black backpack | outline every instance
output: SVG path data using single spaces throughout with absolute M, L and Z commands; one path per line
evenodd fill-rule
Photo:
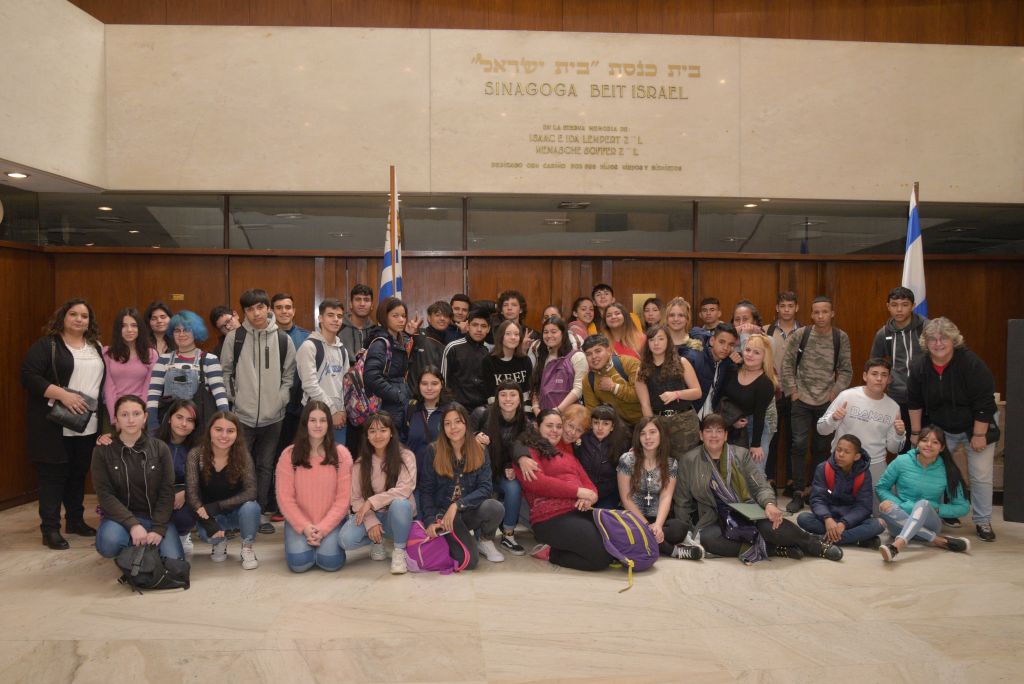
M 129 546 L 122 550 L 115 559 L 115 563 L 122 574 L 119 583 L 126 584 L 140 594 L 145 590 L 176 589 L 188 589 L 190 585 L 189 579 L 190 567 L 188 561 L 161 557 L 157 546 L 146 544 L 139 546 Z

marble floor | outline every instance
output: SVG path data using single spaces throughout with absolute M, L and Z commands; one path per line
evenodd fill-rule
M 113 562 L 100 558 L 86 539 L 69 537 L 73 549 L 59 553 L 40 546 L 33 504 L 0 512 L 0 682 L 277 682 L 690 682 L 989 682 L 1022 680 L 1020 651 L 1024 644 L 1024 525 L 1003 522 L 997 507 L 995 544 L 975 542 L 970 556 L 915 547 L 887 566 L 875 551 L 849 549 L 843 562 L 777 559 L 748 568 L 731 558 L 693 562 L 662 559 L 653 570 L 636 576 L 634 589 L 621 594 L 626 574 L 615 570 L 594 574 L 557 569 L 526 555 L 457 576 L 422 575 L 390 576 L 387 563 L 372 562 L 360 551 L 340 573 L 289 574 L 283 561 L 282 532 L 257 539 L 258 570 L 241 571 L 235 541 L 229 562 L 214 565 L 198 543 L 190 591 L 135 594 L 115 583 Z

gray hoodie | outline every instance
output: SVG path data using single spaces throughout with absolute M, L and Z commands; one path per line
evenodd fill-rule
M 349 354 L 350 359 L 354 359 L 356 354 L 363 349 L 368 341 L 367 332 L 376 325 L 368 318 L 366 325 L 361 328 L 355 325 L 350 318 L 349 314 L 346 313 L 343 318 L 343 325 L 338 334 L 338 337 L 347 350 Z
M 262 427 L 282 420 L 289 400 L 289 395 L 295 372 L 295 349 L 288 335 L 278 335 L 278 327 L 272 313 L 268 315 L 268 326 L 262 330 L 255 330 L 246 319 L 241 323 L 246 332 L 238 363 L 234 357 L 234 343 L 238 329 L 228 333 L 223 344 L 221 359 L 226 387 L 240 421 L 248 427 Z M 282 368 L 279 344 L 283 341 L 287 346 Z
M 884 326 L 878 330 L 873 341 L 870 357 L 889 358 L 892 365 L 891 380 L 887 392 L 898 404 L 906 404 L 908 400 L 908 380 L 912 361 L 923 352 L 920 347 L 919 338 L 924 326 L 928 323 L 928 319 L 914 312 L 907 326 L 901 329 L 897 328 L 894 319 L 890 318 Z
M 350 358 L 347 350 L 338 337 L 333 345 L 328 345 L 319 331 L 311 333 L 296 353 L 296 367 L 303 391 L 303 405 L 312 400 L 324 401 L 330 406 L 332 414 L 345 410 L 343 396 L 343 378 L 350 366 Z M 316 341 L 323 345 L 323 361 L 319 368 L 316 367 Z

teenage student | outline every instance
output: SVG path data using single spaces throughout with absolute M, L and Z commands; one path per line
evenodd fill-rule
M 531 359 L 523 352 L 522 337 L 522 326 L 517 321 L 505 320 L 497 326 L 494 336 L 494 348 L 483 360 L 481 370 L 485 394 L 488 402 L 492 402 L 498 384 L 509 381 L 517 383 L 522 390 L 525 398 L 529 401 L 530 382 L 533 365 Z
M 678 355 L 687 359 L 692 364 L 697 363 L 697 358 L 703 350 L 704 345 L 701 340 L 691 336 L 690 332 L 691 326 L 691 306 L 683 297 L 676 297 L 669 301 L 665 309 L 662 323 L 667 327 L 672 343 Z
M 197 428 L 197 416 L 195 404 L 189 399 L 178 399 L 171 403 L 156 434 L 156 438 L 165 443 L 172 454 L 175 476 L 175 496 L 173 506 L 172 523 L 179 536 L 186 555 L 191 555 L 194 548 L 191 532 L 196 525 L 195 513 L 186 503 L 186 466 L 188 453 L 198 445 L 203 436 L 203 431 Z
M 170 321 L 174 314 L 170 308 L 161 301 L 154 301 L 147 306 L 142 316 L 146 327 L 146 333 L 150 339 L 151 343 L 161 356 L 168 354 L 175 346 L 171 333 Z
M 531 350 L 535 357 L 530 385 L 533 399 L 532 403 L 535 412 L 550 408 L 563 410 L 572 404 L 579 402 L 583 395 L 583 379 L 587 370 L 586 356 L 581 352 L 573 349 L 565 323 L 559 318 L 548 318 L 542 326 L 541 341 Z
M 441 412 L 442 397 L 445 393 L 443 376 L 437 366 L 426 366 L 422 371 L 417 384 L 417 390 L 407 406 L 404 418 L 400 428 L 401 443 L 414 453 L 416 461 L 417 482 L 414 496 L 417 506 L 418 518 L 422 518 L 422 511 L 420 483 L 428 461 L 432 456 L 432 445 L 441 431 Z
M 103 352 L 106 371 L 103 389 L 104 401 L 111 424 L 113 423 L 114 407 L 117 398 L 129 394 L 146 397 L 153 367 L 159 356 L 145 330 L 145 326 L 141 315 L 135 308 L 127 307 L 118 311 L 115 317 L 110 345 L 103 348 Z
M 580 440 L 580 446 L 575 451 L 578 459 L 590 479 L 597 488 L 598 500 L 594 507 L 601 508 L 621 508 L 617 479 L 617 465 L 621 455 L 629 449 L 631 434 L 628 428 L 611 405 L 602 405 L 593 409 L 590 416 L 590 430 L 584 433 Z
M 719 403 L 719 411 L 737 419 L 732 425 L 730 442 L 748 448 L 752 458 L 761 470 L 765 470 L 771 438 L 776 430 L 777 414 L 772 410 L 778 381 L 775 372 L 770 339 L 764 333 L 750 333 L 741 353 L 742 362 L 735 373 L 730 374 L 722 385 Z
M 692 403 L 700 398 L 701 390 L 695 371 L 687 359 L 677 354 L 666 327 L 657 324 L 648 329 L 646 335 L 647 341 L 636 378 L 635 389 L 644 416 L 658 416 L 668 436 L 666 445 L 676 460 L 700 442 L 699 423 Z
M 646 341 L 641 327 L 636 325 L 625 306 L 617 302 L 613 302 L 607 306 L 604 312 L 602 332 L 608 337 L 616 354 L 620 356 L 628 356 L 639 359 Z
M 399 424 L 404 416 L 405 407 L 411 396 L 405 377 L 407 373 L 409 340 L 405 331 L 407 320 L 407 307 L 401 300 L 390 296 L 379 303 L 377 311 L 379 325 L 368 332 L 364 373 L 365 388 L 368 395 L 374 395 L 380 398 L 380 410 L 389 414 L 394 424 Z

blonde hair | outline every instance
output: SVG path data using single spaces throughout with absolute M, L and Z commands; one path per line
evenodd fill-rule
M 571 420 L 579 425 L 580 428 L 585 432 L 590 429 L 591 417 L 591 410 L 586 406 L 579 404 L 572 404 L 561 413 L 564 422 Z
M 753 333 L 748 338 L 745 346 L 748 347 L 753 343 L 757 343 L 754 346 L 761 349 L 763 353 L 763 372 L 777 389 L 779 386 L 779 380 L 776 374 L 773 358 L 773 350 L 770 337 L 762 333 Z
M 668 302 L 663 310 L 661 323 L 667 327 L 668 313 L 671 308 L 676 307 L 683 309 L 687 318 L 688 323 L 692 323 L 692 306 L 682 297 L 675 297 Z
M 920 347 L 927 353 L 927 343 L 929 339 L 935 339 L 941 337 L 949 339 L 955 348 L 962 348 L 964 345 L 964 339 L 960 331 L 956 325 L 945 316 L 930 320 L 923 328 L 919 340 Z

